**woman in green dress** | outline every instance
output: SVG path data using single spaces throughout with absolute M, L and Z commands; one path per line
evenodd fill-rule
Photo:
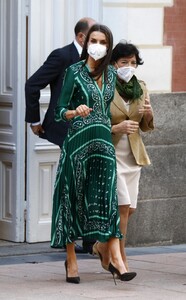
M 121 257 L 119 246 L 119 240 L 122 236 L 119 227 L 119 219 L 116 186 L 116 164 L 114 147 L 111 140 L 110 105 L 114 95 L 116 73 L 113 67 L 109 65 L 112 51 L 113 39 L 111 31 L 105 25 L 94 24 L 88 32 L 85 42 L 82 54 L 82 60 L 68 68 L 66 72 L 61 93 L 55 113 L 55 117 L 58 122 L 63 121 L 70 122 L 70 126 L 68 134 L 61 151 L 61 155 L 57 172 L 54 190 L 51 238 L 51 243 L 52 247 L 61 247 L 66 246 L 67 252 L 67 260 L 65 261 L 66 275 L 66 282 L 79 283 L 80 281 L 76 256 L 74 249 L 74 241 L 80 236 L 88 239 L 96 239 L 102 242 L 108 242 L 108 246 L 110 250 L 112 259 L 109 268 L 110 272 L 114 275 L 116 273 L 122 281 L 130 280 L 136 276 L 135 272 L 127 273 L 126 269 Z

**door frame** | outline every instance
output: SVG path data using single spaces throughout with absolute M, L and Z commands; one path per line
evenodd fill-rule
M 24 218 L 25 206 L 25 136 L 24 109 L 24 93 L 25 71 L 25 19 L 25 2 L 20 0 L 15 1 L 11 0 L 8 1 L 0 0 L 0 16 L 1 23 L 0 40 L 1 44 L 0 51 L 0 76 L 1 80 L 0 87 L 0 113 L 1 117 L 0 132 L 0 172 L 1 176 L 0 183 L 0 238 L 6 240 L 17 242 L 23 242 L 25 239 L 25 222 Z

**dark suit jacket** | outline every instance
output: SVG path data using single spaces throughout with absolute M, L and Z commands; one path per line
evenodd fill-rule
M 68 128 L 68 122 L 61 122 L 57 123 L 54 119 L 54 110 L 56 106 L 60 93 L 62 86 L 64 75 L 65 69 L 71 65 L 79 60 L 79 55 L 74 43 L 72 43 L 62 48 L 57 49 L 52 52 L 44 63 L 26 82 L 25 86 L 26 108 L 26 112 L 25 121 L 29 123 L 34 123 L 40 121 L 40 113 L 39 104 L 40 94 L 40 90 L 45 88 L 49 83 L 50 87 L 51 95 L 49 105 L 42 124 L 45 133 L 40 135 L 40 137 L 46 139 L 51 142 L 60 146 L 61 147 L 64 140 L 66 136 Z

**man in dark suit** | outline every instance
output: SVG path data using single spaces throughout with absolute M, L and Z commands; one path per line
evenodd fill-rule
M 27 123 L 31 123 L 31 128 L 34 134 L 38 135 L 42 138 L 46 139 L 51 142 L 60 146 L 61 147 L 67 132 L 67 123 L 63 122 L 63 127 L 61 124 L 54 121 L 54 109 L 57 103 L 60 93 L 63 81 L 64 73 L 65 69 L 72 64 L 77 62 L 81 54 L 83 43 L 88 30 L 95 22 L 92 18 L 83 18 L 77 22 L 74 29 L 75 33 L 75 37 L 74 41 L 70 44 L 62 48 L 57 49 L 52 52 L 42 66 L 27 80 L 25 85 L 26 105 L 26 113 L 25 120 Z M 39 102 L 40 96 L 40 90 L 44 89 L 48 85 L 50 85 L 51 96 L 48 108 L 41 126 L 40 119 L 40 106 Z
M 48 57 L 44 63 L 26 82 L 25 86 L 26 108 L 26 112 L 25 121 L 30 124 L 33 133 L 61 147 L 66 136 L 68 128 L 68 122 L 60 123 L 54 121 L 54 109 L 56 106 L 60 93 L 63 81 L 65 69 L 74 63 L 78 62 L 86 35 L 89 29 L 96 21 L 91 18 L 81 18 L 74 27 L 75 37 L 73 42 L 65 47 L 54 50 Z M 48 85 L 50 85 L 50 90 L 51 92 L 49 105 L 42 124 L 40 118 L 40 91 Z M 92 253 L 92 246 L 95 241 L 87 241 L 83 240 L 83 247 L 76 245 L 76 252 Z

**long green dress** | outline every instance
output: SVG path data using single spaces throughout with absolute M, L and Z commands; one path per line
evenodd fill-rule
M 62 148 L 56 178 L 54 189 L 51 240 L 51 247 L 62 247 L 80 237 L 87 239 L 96 239 L 105 243 L 111 237 L 116 237 L 121 238 L 121 234 L 119 228 L 119 222 L 118 205 L 116 189 L 116 166 L 115 153 L 111 138 L 110 109 L 110 103 L 113 99 L 116 75 L 112 67 L 108 66 L 108 76 L 107 81 L 102 78 L 103 83 L 101 91 L 96 82 L 96 81 L 89 76 L 89 68 L 81 61 L 68 68 L 65 75 L 64 82 L 56 110 L 55 115 L 56 121 L 65 121 L 65 112 L 69 109 L 74 109 L 81 104 L 85 104 L 93 109 L 89 116 L 84 118 L 79 116 L 74 118 L 70 121 L 70 128 Z

